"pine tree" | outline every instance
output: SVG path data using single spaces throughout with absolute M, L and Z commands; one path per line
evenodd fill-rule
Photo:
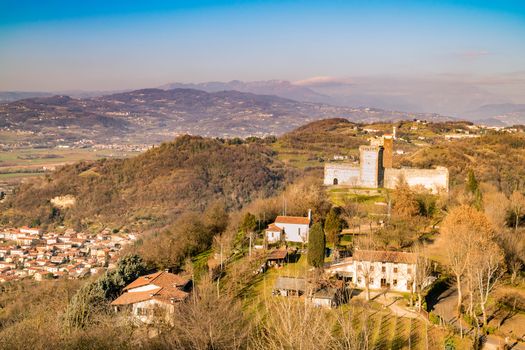
M 317 268 L 321 268 L 324 264 L 325 250 L 325 236 L 322 225 L 320 223 L 316 223 L 311 227 L 309 236 L 308 249 L 308 254 L 307 256 L 308 264 L 312 266 Z

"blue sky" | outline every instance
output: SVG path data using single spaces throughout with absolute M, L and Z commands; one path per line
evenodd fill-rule
M 176 81 L 183 82 L 283 79 L 294 81 L 304 81 L 319 76 L 345 79 L 358 76 L 432 77 L 453 76 L 469 79 L 495 79 L 525 74 L 525 2 L 478 1 L 226 1 L 51 1 L 0 0 L 0 90 L 106 90 L 148 87 Z

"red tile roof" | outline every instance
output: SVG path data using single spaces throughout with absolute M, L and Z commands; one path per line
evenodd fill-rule
M 153 284 L 162 287 L 169 287 L 174 285 L 178 286 L 182 286 L 186 285 L 189 281 L 189 279 L 164 271 L 159 271 L 159 272 L 143 276 L 138 278 L 123 289 L 124 291 L 136 288 L 150 284 Z
M 358 250 L 356 250 L 353 255 L 353 259 L 359 261 L 365 261 L 388 262 L 396 263 L 415 264 L 417 261 L 417 254 L 405 252 L 387 251 Z
M 310 224 L 310 219 L 307 217 L 287 216 L 278 216 L 275 221 L 275 223 L 295 224 L 299 224 L 308 225 Z
M 180 289 L 188 283 L 189 279 L 163 271 L 140 277 L 124 288 L 125 292 L 111 303 L 113 305 L 126 305 L 148 300 L 153 299 L 169 303 L 186 299 L 190 295 L 186 292 Z M 132 290 L 147 285 L 151 285 L 157 287 L 147 291 L 135 292 Z
M 271 223 L 273 224 L 270 224 L 266 230 L 266 231 L 273 232 L 280 232 L 283 230 L 274 224 L 276 223 Z

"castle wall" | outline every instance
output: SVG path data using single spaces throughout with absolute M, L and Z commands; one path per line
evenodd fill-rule
M 395 188 L 400 178 L 402 176 L 410 187 L 421 186 L 429 190 L 433 193 L 437 193 L 440 191 L 448 192 L 449 186 L 449 173 L 447 168 L 443 167 L 438 167 L 435 169 L 398 169 L 390 168 L 384 169 L 384 187 L 391 189 Z
M 360 171 L 359 167 L 346 163 L 342 163 L 340 164 L 326 164 L 324 172 L 324 185 L 335 185 L 333 184 L 346 185 L 359 186 L 360 180 L 359 182 Z M 338 180 L 335 183 L 334 180 Z

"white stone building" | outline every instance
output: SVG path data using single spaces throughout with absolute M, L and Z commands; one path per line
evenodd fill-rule
M 415 280 L 417 264 L 417 255 L 412 253 L 387 251 L 356 250 L 353 256 L 330 265 L 325 271 L 330 274 L 339 276 L 346 279 L 358 288 L 365 289 L 367 283 L 370 290 L 377 290 L 386 289 L 399 292 L 415 292 Z
M 309 231 L 311 223 L 311 212 L 310 210 L 307 217 L 287 216 L 278 216 L 273 224 L 272 224 L 265 230 L 266 238 L 268 243 L 274 243 L 283 240 L 290 242 L 307 243 L 308 241 Z

